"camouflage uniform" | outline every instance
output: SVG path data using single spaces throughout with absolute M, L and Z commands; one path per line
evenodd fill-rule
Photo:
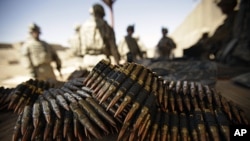
M 75 33 L 73 35 L 69 40 L 70 48 L 68 54 L 69 52 L 69 55 L 74 62 L 72 65 L 75 69 L 81 69 L 83 61 L 82 63 L 82 58 L 83 54 L 82 56 L 81 45 L 80 30 L 81 25 L 80 24 L 76 24 L 78 25 L 75 25 L 74 30 L 75 28 Z
M 80 25 L 76 25 L 75 28 L 75 32 L 73 36 L 71 37 L 69 41 L 70 45 L 71 52 L 73 56 L 79 56 L 83 55 L 80 53 L 82 53 L 81 49 L 81 45 L 80 30 Z
M 120 54 L 121 58 L 122 61 L 125 62 L 127 61 L 127 55 L 129 52 L 129 48 L 126 42 L 125 37 L 119 42 L 118 46 L 118 50 Z
M 208 39 L 207 44 L 207 48 L 209 49 L 209 53 L 215 55 L 215 59 L 218 61 L 222 61 L 225 53 L 224 53 L 227 49 L 230 42 L 233 38 L 235 24 L 237 19 L 237 11 L 234 11 L 234 8 L 237 4 L 237 0 L 220 0 L 217 4 L 217 6 L 221 9 L 222 13 L 226 15 L 227 16 L 222 25 L 221 25 L 217 28 L 212 36 Z
M 166 28 L 163 28 L 162 30 L 163 36 L 160 40 L 157 45 L 157 52 L 158 56 L 156 56 L 156 57 L 169 59 L 171 54 L 171 52 L 175 47 L 176 49 L 176 45 L 174 41 L 172 41 L 174 40 L 166 36 L 168 32 Z
M 213 35 L 209 38 L 208 43 L 210 46 L 210 53 L 211 53 L 215 54 L 218 59 L 222 53 L 223 49 L 224 51 L 226 47 L 228 43 L 229 43 L 233 36 L 233 28 L 235 23 L 235 19 L 237 14 L 237 12 L 233 12 L 224 20 L 223 24 L 218 27 Z
M 228 15 L 227 16 L 227 17 L 222 25 L 215 31 L 214 35 L 210 38 L 208 42 L 211 46 L 211 50 L 215 55 L 217 61 L 230 65 L 246 66 L 250 64 L 250 54 L 249 41 L 250 43 L 248 32 L 250 28 L 250 17 L 249 19 L 250 13 L 250 9 L 249 11 L 250 4 L 248 0 L 241 0 L 240 8 L 239 11 L 234 11 L 233 8 L 237 5 L 237 1 L 235 0 L 221 0 L 218 4 L 218 5 L 222 10 L 231 8 L 231 13 L 228 9 L 229 12 L 223 12 Z
M 143 58 L 143 54 L 142 51 L 141 51 L 136 39 L 133 37 L 132 36 L 132 35 L 134 31 L 134 26 L 128 26 L 127 30 L 128 34 L 128 35 L 124 37 L 124 38 L 119 44 L 118 49 L 122 59 L 128 61 L 132 61 L 136 60 L 141 59 Z
M 30 67 L 32 70 L 33 75 L 36 79 L 43 80 L 56 80 L 56 77 L 54 73 L 53 69 L 51 65 L 51 62 L 55 61 L 57 66 L 57 70 L 61 68 L 61 62 L 54 49 L 48 44 L 44 41 L 40 40 L 37 40 L 33 38 L 30 38 L 24 43 L 22 48 L 23 50 L 23 55 L 25 55 L 29 61 Z M 34 30 L 34 28 L 37 28 L 39 33 L 40 33 L 40 30 L 38 26 L 37 25 L 33 25 L 30 30 Z
M 83 61 L 84 68 L 85 67 L 92 67 L 98 62 L 102 59 L 107 59 L 111 60 L 113 56 L 113 59 L 118 65 L 120 58 L 116 45 L 114 32 L 113 30 L 103 18 L 105 15 L 104 10 L 102 6 L 98 4 L 95 4 L 91 10 L 91 17 L 86 22 L 82 24 L 80 33 L 81 41 L 81 47 L 82 55 L 84 56 Z

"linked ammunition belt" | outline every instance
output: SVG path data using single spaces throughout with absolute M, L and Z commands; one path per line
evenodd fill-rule
M 249 124 L 244 113 L 236 104 L 228 101 L 223 97 L 214 89 L 196 82 L 180 81 L 170 81 L 164 80 L 148 69 L 141 65 L 134 63 L 126 63 L 122 65 L 112 65 L 109 61 L 101 60 L 86 77 L 69 80 L 59 87 L 55 87 L 43 81 L 35 80 L 31 80 L 22 83 L 15 88 L 11 89 L 1 87 L 0 109 L 9 109 L 19 114 L 14 130 L 12 140 L 55 140 L 59 139 L 66 140 L 81 140 L 94 138 L 98 139 L 116 132 L 118 135 L 117 140 L 195 140 L 229 140 L 229 125 L 245 124 Z

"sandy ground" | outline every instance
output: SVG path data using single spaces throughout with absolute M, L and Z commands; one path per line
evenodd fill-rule
M 0 48 L 0 86 L 10 87 L 14 87 L 19 84 L 31 78 L 32 78 L 30 72 L 27 67 L 27 63 L 24 62 L 24 56 L 21 55 L 20 45 L 18 44 L 14 44 L 13 48 Z M 53 63 L 52 64 L 54 67 L 54 71 L 56 75 L 58 80 L 62 81 L 66 81 L 66 80 L 71 73 L 76 70 L 80 67 L 82 67 L 82 62 L 83 62 L 81 58 L 74 57 L 73 58 L 69 49 L 67 50 L 68 49 L 64 50 L 57 50 L 57 52 L 62 62 L 62 66 L 61 73 L 63 74 L 63 78 L 61 78 Z M 147 57 L 153 57 L 154 53 L 154 49 L 147 49 Z M 94 64 L 98 63 L 99 62 L 94 62 Z
M 20 53 L 18 49 L 0 49 L 0 86 L 9 87 L 14 87 L 19 84 L 31 78 L 30 72 L 23 60 L 23 56 Z M 56 75 L 58 80 L 63 81 L 65 81 L 71 73 L 75 70 L 79 68 L 78 65 L 80 62 L 79 58 L 75 58 L 71 57 L 68 55 L 68 51 L 58 51 L 58 54 L 62 61 L 62 67 L 61 72 L 63 76 L 63 78 L 62 79 L 56 69 L 54 69 Z M 55 64 L 52 63 L 52 65 L 55 68 Z

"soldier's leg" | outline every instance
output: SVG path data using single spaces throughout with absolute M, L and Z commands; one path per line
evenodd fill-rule
M 44 65 L 39 65 L 38 69 L 37 70 L 37 79 L 42 80 L 56 80 L 56 77 L 52 67 L 50 64 L 42 64 Z

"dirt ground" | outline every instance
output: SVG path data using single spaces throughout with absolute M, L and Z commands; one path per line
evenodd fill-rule
M 11 48 L 4 49 L 0 48 L 0 86 L 9 87 L 14 87 L 19 84 L 25 81 L 26 81 L 32 77 L 28 68 L 27 69 L 27 64 L 24 63 L 24 58 L 21 54 L 19 49 Z M 62 62 L 62 67 L 61 72 L 63 76 L 63 78 L 61 78 L 59 74 L 56 69 L 55 69 L 54 70 L 58 80 L 63 81 L 65 81 L 68 77 L 74 70 L 79 69 L 78 65 L 80 60 L 79 58 L 70 57 L 69 52 L 68 50 L 59 50 L 61 51 L 57 51 L 60 58 L 61 58 Z M 53 66 L 55 67 L 55 64 L 52 63 Z

